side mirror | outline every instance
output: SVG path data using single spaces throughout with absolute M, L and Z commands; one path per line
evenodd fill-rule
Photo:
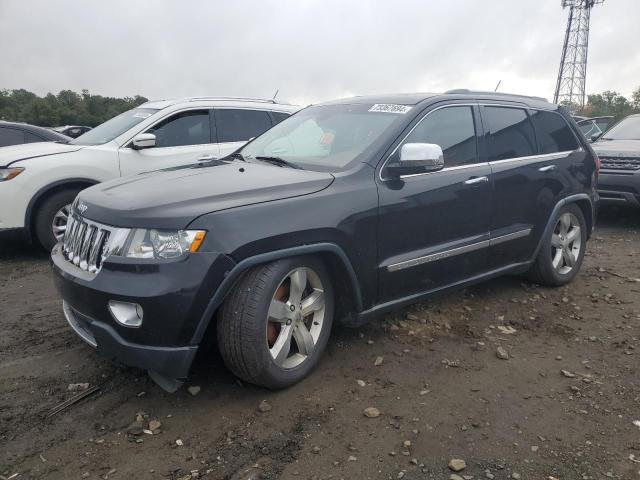
M 401 146 L 399 162 L 387 165 L 387 169 L 395 176 L 407 175 L 425 173 L 438 171 L 444 168 L 444 158 L 442 149 L 438 144 L 420 143 L 408 143 Z
M 133 149 L 137 150 L 155 147 L 156 143 L 156 135 L 149 133 L 143 133 L 136 135 L 133 139 L 131 144 Z
M 590 140 L 592 143 L 597 141 L 600 137 L 602 134 L 602 132 L 600 132 L 591 135 Z

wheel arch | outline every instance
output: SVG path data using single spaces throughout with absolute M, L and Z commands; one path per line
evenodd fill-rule
M 337 291 L 340 286 L 346 286 L 354 295 L 343 295 L 336 298 L 336 309 L 340 315 L 349 317 L 358 313 L 363 310 L 362 295 L 355 271 L 348 256 L 341 247 L 334 243 L 317 243 L 263 253 L 246 258 L 239 262 L 235 266 L 225 277 L 209 302 L 197 326 L 190 343 L 194 345 L 200 344 L 216 312 L 243 274 L 251 268 L 267 263 L 289 257 L 308 255 L 315 255 L 322 259 L 329 271 Z
M 582 212 L 587 223 L 587 240 L 590 236 L 594 225 L 595 218 L 594 217 L 595 214 L 592 199 L 585 193 L 579 193 L 564 198 L 556 204 L 548 220 L 542 235 L 535 250 L 532 262 L 536 259 L 544 241 L 551 232 L 554 227 L 554 220 L 561 209 L 567 205 L 574 204 L 578 206 Z
M 45 186 L 40 188 L 30 200 L 25 213 L 25 219 L 24 223 L 27 233 L 29 239 L 33 240 L 34 223 L 35 219 L 35 214 L 40 206 L 47 198 L 53 194 L 66 189 L 78 188 L 83 189 L 101 182 L 93 179 L 80 177 L 65 179 L 50 183 Z

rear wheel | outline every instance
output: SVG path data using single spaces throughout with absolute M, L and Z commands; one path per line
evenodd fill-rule
M 529 272 L 530 279 L 537 283 L 550 286 L 560 286 L 568 283 L 574 279 L 580 268 L 583 260 L 586 247 L 586 238 L 587 228 L 583 213 L 577 205 L 571 204 L 562 208 L 554 220 L 554 228 L 543 241 L 542 247 L 534 264 Z
M 70 189 L 57 192 L 48 197 L 40 206 L 36 214 L 34 225 L 36 238 L 43 248 L 50 251 L 57 242 L 62 241 L 65 233 L 72 203 L 80 190 Z
M 334 294 L 330 277 L 323 263 L 314 257 L 297 257 L 278 261 L 255 268 L 246 273 L 220 309 L 217 328 L 219 349 L 227 367 L 243 380 L 270 388 L 282 388 L 293 384 L 306 377 L 317 364 L 326 346 L 330 333 L 334 312 Z

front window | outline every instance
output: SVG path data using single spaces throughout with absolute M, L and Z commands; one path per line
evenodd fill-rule
M 150 133 L 156 135 L 156 148 L 196 145 L 207 144 L 211 143 L 209 110 L 188 110 L 172 116 L 160 122 L 148 129 L 146 133 Z
M 157 109 L 145 108 L 135 108 L 119 115 L 103 123 L 73 140 L 68 143 L 78 145 L 97 145 L 104 144 L 111 141 L 152 115 L 158 111 Z
M 395 109 L 385 110 L 376 105 L 361 104 L 351 105 L 331 105 L 310 107 L 301 111 L 280 123 L 252 142 L 240 151 L 246 159 L 265 157 L 277 157 L 305 169 L 325 171 L 334 171 L 342 169 L 352 162 L 377 140 L 395 123 L 399 123 L 411 107 L 399 106 Z
M 627 117 L 607 131 L 603 138 L 606 140 L 640 140 L 640 116 L 634 116 L 632 117 Z

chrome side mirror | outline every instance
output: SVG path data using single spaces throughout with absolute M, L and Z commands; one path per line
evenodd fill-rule
M 133 149 L 137 150 L 155 147 L 156 143 L 156 135 L 149 133 L 140 133 L 134 137 L 131 144 Z
M 407 143 L 402 146 L 400 151 L 399 162 L 387 165 L 390 172 L 397 176 L 433 172 L 438 171 L 444 168 L 444 158 L 442 149 L 438 144 L 420 143 Z

